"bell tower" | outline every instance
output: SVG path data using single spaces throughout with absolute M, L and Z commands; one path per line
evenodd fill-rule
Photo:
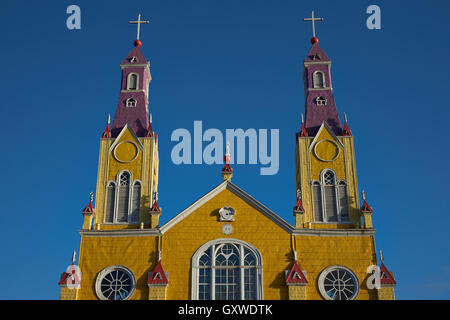
M 331 60 L 319 46 L 319 41 L 315 34 L 314 22 L 324 19 L 314 17 L 314 12 L 312 18 L 304 19 L 313 22 L 313 37 L 311 41 L 312 46 L 303 62 L 303 75 L 305 94 L 305 118 L 302 117 L 300 130 L 296 136 L 296 178 L 298 197 L 303 205 L 304 211 L 301 219 L 297 219 L 296 228 L 361 228 L 361 217 L 356 172 L 353 137 L 346 120 L 342 128 L 333 94 L 333 90 L 331 78 Z
M 159 162 L 157 140 L 157 135 L 153 132 L 151 115 L 148 108 L 149 86 L 151 79 L 150 64 L 146 59 L 141 50 L 142 43 L 139 39 L 139 28 L 141 23 L 148 23 L 148 21 L 140 21 L 140 14 L 138 21 L 129 21 L 138 24 L 138 38 L 134 43 L 134 47 L 120 65 L 122 73 L 119 100 L 111 127 L 109 117 L 107 124 L 100 141 L 99 161 L 96 194 L 96 202 L 93 226 L 84 226 L 98 230 L 136 227 L 143 228 L 157 228 L 160 219 L 150 219 L 149 211 L 152 206 L 154 194 L 156 194 L 158 185 L 158 170 Z

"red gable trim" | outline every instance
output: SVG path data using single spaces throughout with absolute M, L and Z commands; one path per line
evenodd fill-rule
M 308 283 L 305 276 L 303 272 L 295 261 L 286 280 L 286 284 L 304 284 Z
M 231 174 L 233 171 L 231 167 L 228 163 L 226 163 L 223 168 L 222 171 L 222 172 L 226 173 L 230 172 Z
M 89 201 L 89 204 L 83 209 L 82 214 L 92 214 L 94 213 L 93 204 L 92 206 L 92 201 Z
M 149 210 L 149 212 L 152 212 L 150 213 L 154 212 L 161 213 L 161 210 L 159 206 L 158 205 L 157 201 L 155 200 L 152 206 Z
M 373 213 L 373 211 L 369 204 L 368 204 L 365 199 L 361 208 L 361 212 L 366 213 Z
M 153 137 L 154 135 L 154 133 L 152 129 L 151 123 L 150 122 L 147 128 L 146 138 L 147 137 Z
M 393 276 L 387 269 L 384 265 L 382 261 L 381 263 L 380 270 L 380 282 L 381 284 L 385 284 L 396 285 L 396 282 Z
M 304 126 L 303 121 L 301 124 L 300 132 L 298 134 L 299 137 L 308 137 L 308 135 L 305 127 Z
M 108 123 L 101 137 L 102 138 L 111 138 L 111 134 L 109 125 Z
M 302 204 L 301 198 L 297 198 L 297 202 L 295 207 L 293 209 L 295 214 L 296 213 L 303 213 L 305 212 L 304 208 Z
M 149 273 L 149 277 L 147 283 L 148 284 L 168 284 L 168 280 L 162 266 L 160 261 L 158 261 L 153 271 L 154 272 Z
M 352 133 L 348 126 L 347 122 L 344 123 L 343 135 L 346 136 L 352 136 Z

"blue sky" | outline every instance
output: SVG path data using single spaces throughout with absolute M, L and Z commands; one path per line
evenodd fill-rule
M 141 29 L 142 50 L 151 63 L 150 107 L 155 131 L 159 134 L 160 169 L 159 202 L 163 209 L 163 223 L 221 182 L 220 165 L 173 165 L 169 155 L 175 143 L 170 141 L 171 132 L 178 128 L 193 129 L 193 120 L 202 120 L 204 128 L 280 129 L 280 170 L 276 176 L 260 176 L 259 165 L 234 165 L 234 182 L 293 225 L 292 209 L 295 199 L 294 136 L 300 125 L 300 115 L 304 110 L 303 83 L 301 77 L 302 61 L 310 48 L 311 24 L 301 21 L 313 11 L 326 21 L 317 23 L 316 31 L 322 48 L 332 60 L 332 75 L 335 98 L 341 120 L 345 111 L 355 139 L 359 191 L 365 188 L 373 213 L 377 249 L 383 249 L 386 266 L 394 271 L 398 282 L 396 293 L 399 299 L 450 299 L 449 215 L 450 201 L 448 184 L 450 172 L 445 166 L 450 157 L 448 131 L 449 44 L 448 3 L 384 1 L 322 1 L 315 3 L 303 1 L 215 1 L 197 0 L 188 2 L 166 1 L 3 1 L 0 5 L 0 28 L 2 37 L 0 91 L 3 101 L 0 108 L 3 153 L 0 159 L 3 182 L 0 187 L 2 201 L 0 270 L 5 274 L 0 299 L 57 299 L 59 295 L 58 278 L 71 260 L 72 251 L 79 248 L 79 230 L 82 223 L 81 211 L 96 185 L 99 140 L 108 114 L 114 115 L 119 94 L 120 76 L 119 64 L 132 48 L 136 30 L 127 22 L 141 13 L 152 22 Z M 367 30 L 365 9 L 373 3 L 381 7 L 381 30 Z M 66 9 L 72 3 L 81 7 L 81 30 L 67 30 Z

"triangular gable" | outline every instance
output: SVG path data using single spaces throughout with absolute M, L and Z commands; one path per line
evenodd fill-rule
M 135 133 L 133 129 L 127 124 L 125 124 L 121 131 L 118 135 L 114 142 L 110 147 L 109 152 L 113 151 L 117 144 L 125 140 L 120 139 L 122 138 L 128 128 L 129 131 L 130 132 L 139 148 L 140 148 L 141 152 L 143 151 L 143 147 L 141 143 Z
M 325 53 L 319 46 L 318 44 L 313 44 L 305 59 L 305 62 L 315 62 L 319 61 L 324 62 L 331 62 L 331 61 L 327 55 Z M 320 57 L 320 60 L 314 59 L 316 56 Z
M 212 190 L 199 199 L 190 206 L 170 220 L 160 228 L 162 234 L 163 234 L 203 205 L 204 204 L 224 190 L 226 189 L 232 192 L 260 212 L 270 219 L 279 226 L 288 232 L 292 232 L 294 229 L 294 227 L 272 211 L 259 202 L 257 200 L 228 180 L 224 180 L 224 181 Z
M 362 204 L 360 211 L 361 209 L 361 212 L 366 213 L 373 213 L 373 210 L 370 206 L 366 201 L 364 198 L 363 206 Z
M 88 205 L 83 209 L 82 213 L 85 214 L 92 214 L 94 213 L 93 204 L 92 206 L 92 201 L 93 200 L 89 201 Z
M 148 284 L 168 284 L 168 280 L 165 273 L 160 261 L 159 260 L 155 267 L 151 273 L 149 273 L 149 277 L 147 283 Z
M 155 200 L 152 206 L 149 210 L 150 213 L 161 213 L 161 210 L 157 202 L 157 200 Z
M 145 57 L 140 48 L 141 47 L 135 46 L 130 52 L 124 60 L 122 61 L 121 66 L 125 66 L 124 65 L 128 66 L 147 64 L 147 61 Z M 137 57 L 134 60 L 133 57 Z
M 334 140 L 342 150 L 344 150 L 344 146 L 340 140 L 338 138 L 334 132 L 325 121 L 324 121 L 317 132 L 314 139 L 313 140 L 310 145 L 309 150 L 310 151 L 312 151 L 315 145 L 318 141 L 323 130 L 327 130 L 330 134 Z
M 303 272 L 298 265 L 296 261 L 295 261 L 290 271 L 286 280 L 286 284 L 304 284 L 308 283 L 308 282 Z
M 382 284 L 395 285 L 396 283 L 396 282 L 393 276 L 387 269 L 384 265 L 382 261 L 381 263 L 380 270 L 380 283 Z

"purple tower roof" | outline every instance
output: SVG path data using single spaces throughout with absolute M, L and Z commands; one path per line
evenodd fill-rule
M 324 121 L 327 122 L 328 126 L 333 130 L 336 135 L 342 135 L 342 127 L 338 115 L 334 99 L 331 78 L 331 61 L 317 43 L 313 43 L 312 47 L 309 52 L 304 61 L 303 75 L 305 90 L 305 127 L 309 136 L 314 136 Z
M 118 103 L 111 130 L 111 135 L 114 139 L 120 132 L 126 124 L 131 128 L 138 137 L 145 137 L 149 123 L 148 101 L 149 89 L 149 84 L 151 80 L 150 69 L 150 64 L 145 58 L 139 46 L 135 46 L 123 61 L 120 66 L 122 70 L 121 90 Z

